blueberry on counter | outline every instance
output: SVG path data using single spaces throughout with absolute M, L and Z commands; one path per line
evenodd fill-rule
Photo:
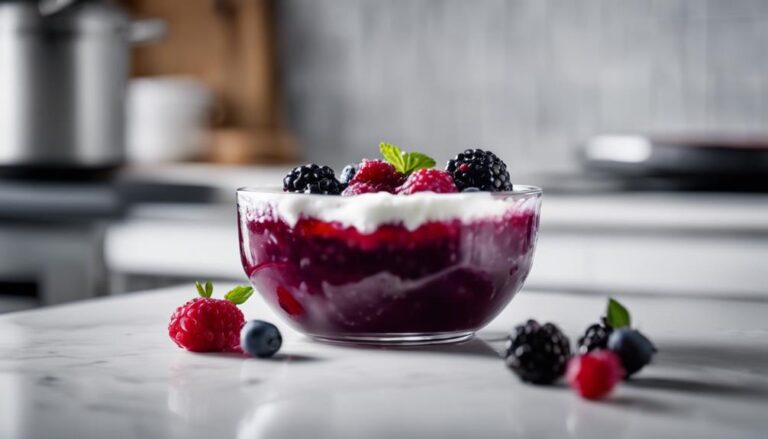
M 251 320 L 244 325 L 241 331 L 241 348 L 249 355 L 261 358 L 268 358 L 274 355 L 280 348 L 282 344 L 282 337 L 280 332 L 276 326 L 268 322 L 257 320 Z
M 652 357 L 657 350 L 650 340 L 638 331 L 627 327 L 615 330 L 608 338 L 607 347 L 619 356 L 626 373 L 626 379 L 640 370 L 651 361 Z

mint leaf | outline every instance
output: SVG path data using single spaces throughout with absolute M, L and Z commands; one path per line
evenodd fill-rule
M 435 167 L 436 161 L 430 157 L 422 153 L 415 152 L 405 153 L 405 164 L 406 174 L 414 171 L 420 169 L 430 168 Z
M 631 319 L 629 311 L 620 303 L 613 298 L 609 298 L 606 314 L 606 323 L 614 329 L 618 329 L 624 327 L 629 327 L 631 324 Z
M 207 281 L 204 287 L 199 281 L 195 281 L 195 286 L 199 295 L 202 297 L 206 298 L 210 298 L 212 294 L 213 290 L 212 282 L 208 281 Z
M 433 167 L 436 163 L 434 159 L 422 153 L 416 152 L 411 152 L 407 153 L 402 151 L 398 146 L 383 142 L 380 145 L 380 151 L 383 158 L 388 162 L 394 166 L 397 171 L 404 174 L 408 174 L 416 170 Z
M 248 286 L 241 285 L 237 286 L 227 293 L 225 294 L 224 298 L 232 302 L 237 305 L 242 304 L 250 298 L 254 291 L 252 287 Z
M 382 156 L 386 161 L 393 165 L 398 172 L 404 173 L 405 166 L 405 162 L 404 158 L 403 153 L 399 147 L 395 145 L 383 142 L 382 142 L 379 149 Z

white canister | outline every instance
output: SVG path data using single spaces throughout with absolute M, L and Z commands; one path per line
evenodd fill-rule
M 133 79 L 129 87 L 127 105 L 127 152 L 129 161 L 136 163 L 151 163 L 186 160 L 200 156 L 204 152 L 209 141 L 209 114 L 213 101 L 213 92 L 201 81 L 188 77 L 165 76 Z

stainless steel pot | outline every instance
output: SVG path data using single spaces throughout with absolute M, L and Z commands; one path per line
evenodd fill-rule
M 129 75 L 129 51 L 131 43 L 158 37 L 165 30 L 158 21 L 131 22 L 127 14 L 113 2 L 96 0 L 46 0 L 41 2 L 25 0 L 0 0 L 0 168 L 7 170 L 101 170 L 113 168 L 123 163 L 124 157 L 125 94 Z

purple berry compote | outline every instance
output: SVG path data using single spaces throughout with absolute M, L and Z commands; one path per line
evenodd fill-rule
M 293 326 L 313 338 L 341 342 L 416 344 L 465 340 L 496 316 L 520 289 L 531 267 L 538 230 L 541 189 L 516 184 L 514 191 L 441 194 L 426 192 L 403 196 L 380 192 L 348 197 L 280 192 L 272 189 L 240 189 L 237 193 L 241 257 L 246 274 L 257 291 Z

